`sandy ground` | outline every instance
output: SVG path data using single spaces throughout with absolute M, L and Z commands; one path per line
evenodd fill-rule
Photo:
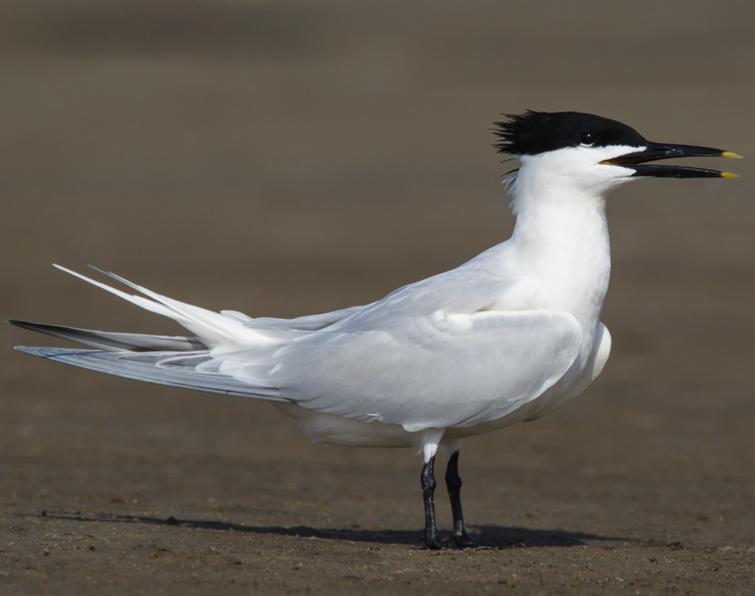
M 49 261 L 107 267 L 169 295 L 212 308 L 287 316 L 369 301 L 409 281 L 452 267 L 508 235 L 512 224 L 497 177 L 506 168 L 490 150 L 489 124 L 501 111 L 579 109 L 627 120 L 654 139 L 725 147 L 755 157 L 752 129 L 754 32 L 751 2 L 580 3 L 567 11 L 561 5 L 388 3 L 198 2 L 181 9 L 172 2 L 4 2 L 0 21 L 2 202 L 0 315 L 104 328 L 176 332 L 175 327 L 50 270 Z M 646 181 L 621 190 L 610 201 L 615 270 L 604 319 L 614 335 L 614 353 L 601 379 L 579 401 L 543 420 L 466 442 L 461 458 L 466 515 L 485 550 L 428 552 L 420 548 L 419 459 L 412 452 L 313 446 L 267 405 L 143 385 L 34 360 L 10 351 L 11 345 L 46 341 L 8 327 L 0 367 L 0 594 L 129 594 L 434 592 L 751 594 L 754 590 L 755 316 L 755 176 L 750 161 L 724 164 L 745 175 L 738 181 Z M 442 524 L 450 524 L 444 490 L 438 493 Z

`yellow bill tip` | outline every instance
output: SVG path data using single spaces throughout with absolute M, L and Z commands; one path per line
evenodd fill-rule
M 721 153 L 721 157 L 735 159 L 743 159 L 743 156 L 734 152 L 728 151 L 724 151 Z
M 734 178 L 738 178 L 739 176 L 738 174 L 730 172 L 721 172 L 719 177 L 732 179 Z

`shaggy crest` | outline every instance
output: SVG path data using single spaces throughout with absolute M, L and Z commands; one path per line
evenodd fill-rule
M 529 110 L 522 114 L 515 115 L 507 114 L 506 120 L 495 122 L 493 132 L 498 139 L 494 146 L 498 152 L 516 155 L 533 155 L 563 148 L 581 146 L 604 146 L 613 145 L 644 146 L 648 143 L 636 130 L 622 123 L 589 113 L 571 112 L 543 112 Z

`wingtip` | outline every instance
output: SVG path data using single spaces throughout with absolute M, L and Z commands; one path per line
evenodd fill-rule
M 36 356 L 42 357 L 46 357 L 44 353 L 45 349 L 40 347 L 32 346 L 17 345 L 12 348 L 16 351 Z
M 34 346 L 28 346 L 20 345 L 18 346 L 14 346 L 14 350 L 34 356 L 54 360 L 62 355 L 79 352 L 79 350 L 69 348 Z
M 35 324 L 29 321 L 10 319 L 5 321 L 10 325 L 24 329 L 33 330 Z

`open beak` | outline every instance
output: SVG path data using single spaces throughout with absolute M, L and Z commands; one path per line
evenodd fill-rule
M 644 176 L 682 178 L 737 178 L 737 174 L 710 169 L 682 166 L 674 166 L 658 164 L 648 164 L 648 162 L 666 159 L 686 157 L 719 157 L 740 159 L 743 157 L 732 152 L 719 149 L 686 145 L 657 143 L 649 142 L 645 150 L 627 154 L 601 162 L 602 164 L 626 167 L 634 170 L 633 176 Z

